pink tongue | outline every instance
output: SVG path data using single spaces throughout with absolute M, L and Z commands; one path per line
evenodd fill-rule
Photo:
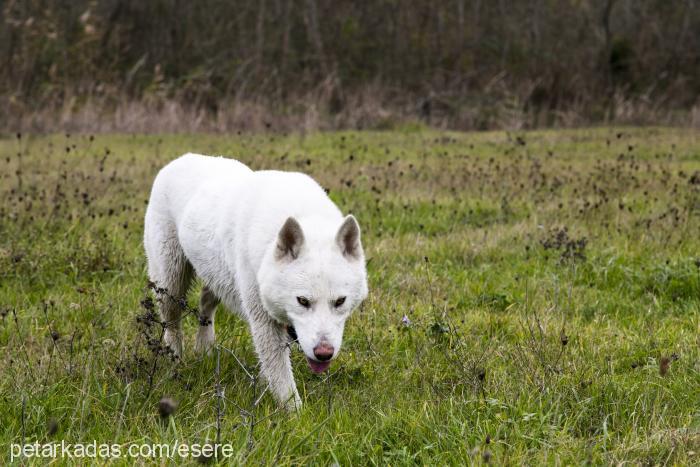
M 307 361 L 311 369 L 314 373 L 321 373 L 325 371 L 330 365 L 330 361 L 323 362 L 319 362 L 311 359 L 307 357 Z

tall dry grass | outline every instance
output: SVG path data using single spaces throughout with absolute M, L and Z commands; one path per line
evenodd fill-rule
M 137 99 L 117 92 L 113 95 L 82 95 L 68 91 L 59 99 L 30 106 L 8 98 L 0 99 L 1 112 L 0 132 L 26 131 L 43 133 L 60 131 L 81 132 L 191 133 L 198 132 L 259 132 L 264 131 L 287 132 L 292 131 L 303 132 L 345 129 L 394 129 L 409 126 L 428 126 L 441 129 L 464 130 L 522 130 L 545 127 L 566 128 L 613 124 L 620 125 L 655 125 L 700 128 L 700 99 L 689 109 L 666 108 L 661 102 L 642 97 L 629 98 L 616 93 L 608 106 L 593 105 L 582 100 L 563 110 L 532 109 L 521 96 L 505 91 L 499 95 L 481 95 L 473 96 L 445 93 L 420 100 L 393 92 L 374 83 L 344 97 L 345 103 L 342 109 L 334 110 L 334 93 L 328 91 L 328 84 L 322 84 L 312 92 L 297 96 L 283 104 L 264 98 L 232 97 L 221 101 L 213 111 L 183 99 L 153 96 Z

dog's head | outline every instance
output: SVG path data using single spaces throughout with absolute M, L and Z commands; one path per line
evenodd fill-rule
M 364 255 L 360 238 L 360 228 L 355 218 L 349 214 L 340 224 L 330 223 L 323 219 L 303 219 L 301 223 L 292 217 L 288 218 L 279 231 L 275 244 L 266 255 L 258 276 L 262 303 L 268 313 L 278 322 L 291 328 L 290 333 L 294 333 L 314 373 L 324 371 L 340 350 L 345 322 L 355 308 L 366 298 L 368 291 Z

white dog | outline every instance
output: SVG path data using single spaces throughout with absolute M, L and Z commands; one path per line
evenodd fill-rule
M 200 303 L 200 326 L 196 339 L 195 350 L 207 352 L 215 344 L 214 311 L 220 300 L 230 310 L 237 310 L 249 323 L 261 370 L 276 398 L 287 407 L 299 407 L 301 402 L 294 382 L 289 353 L 289 339 L 297 339 L 313 371 L 319 373 L 326 370 L 340 349 L 346 319 L 368 294 L 365 264 L 358 223 L 352 215 L 344 217 L 320 186 L 306 174 L 278 171 L 253 171 L 240 162 L 224 158 L 187 154 L 166 165 L 155 178 L 145 220 L 144 242 L 150 279 L 166 291 L 161 298 L 161 315 L 166 324 L 164 340 L 177 356 L 182 355 L 181 308 L 174 298 L 184 297 L 195 273 L 204 283 Z

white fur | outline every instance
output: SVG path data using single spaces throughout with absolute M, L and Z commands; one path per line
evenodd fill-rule
M 301 347 L 308 359 L 316 360 L 313 349 L 322 341 L 334 347 L 334 358 L 341 347 L 344 324 L 351 312 L 367 295 L 365 263 L 356 222 L 351 216 L 345 218 L 316 182 L 305 174 L 276 171 L 253 171 L 242 163 L 229 159 L 187 154 L 166 165 L 155 178 L 146 215 L 144 240 L 150 278 L 158 286 L 167 289 L 168 295 L 161 298 L 161 315 L 168 324 L 164 339 L 177 355 L 182 354 L 181 309 L 169 296 L 180 297 L 185 296 L 194 273 L 200 277 L 205 285 L 200 303 L 200 328 L 196 341 L 196 350 L 206 351 L 214 345 L 214 311 L 219 300 L 229 309 L 239 312 L 249 323 L 262 374 L 269 381 L 271 390 L 281 403 L 298 407 L 300 403 L 289 358 L 289 339 L 284 325 L 294 325 Z M 295 218 L 303 233 L 303 242 L 286 252 L 280 245 L 281 229 L 289 217 Z M 339 228 L 345 223 L 350 227 L 356 227 L 357 242 L 355 251 L 345 251 Z M 297 297 L 308 297 L 312 305 L 308 310 L 298 303 Z M 343 306 L 334 307 L 338 297 L 347 297 Z

